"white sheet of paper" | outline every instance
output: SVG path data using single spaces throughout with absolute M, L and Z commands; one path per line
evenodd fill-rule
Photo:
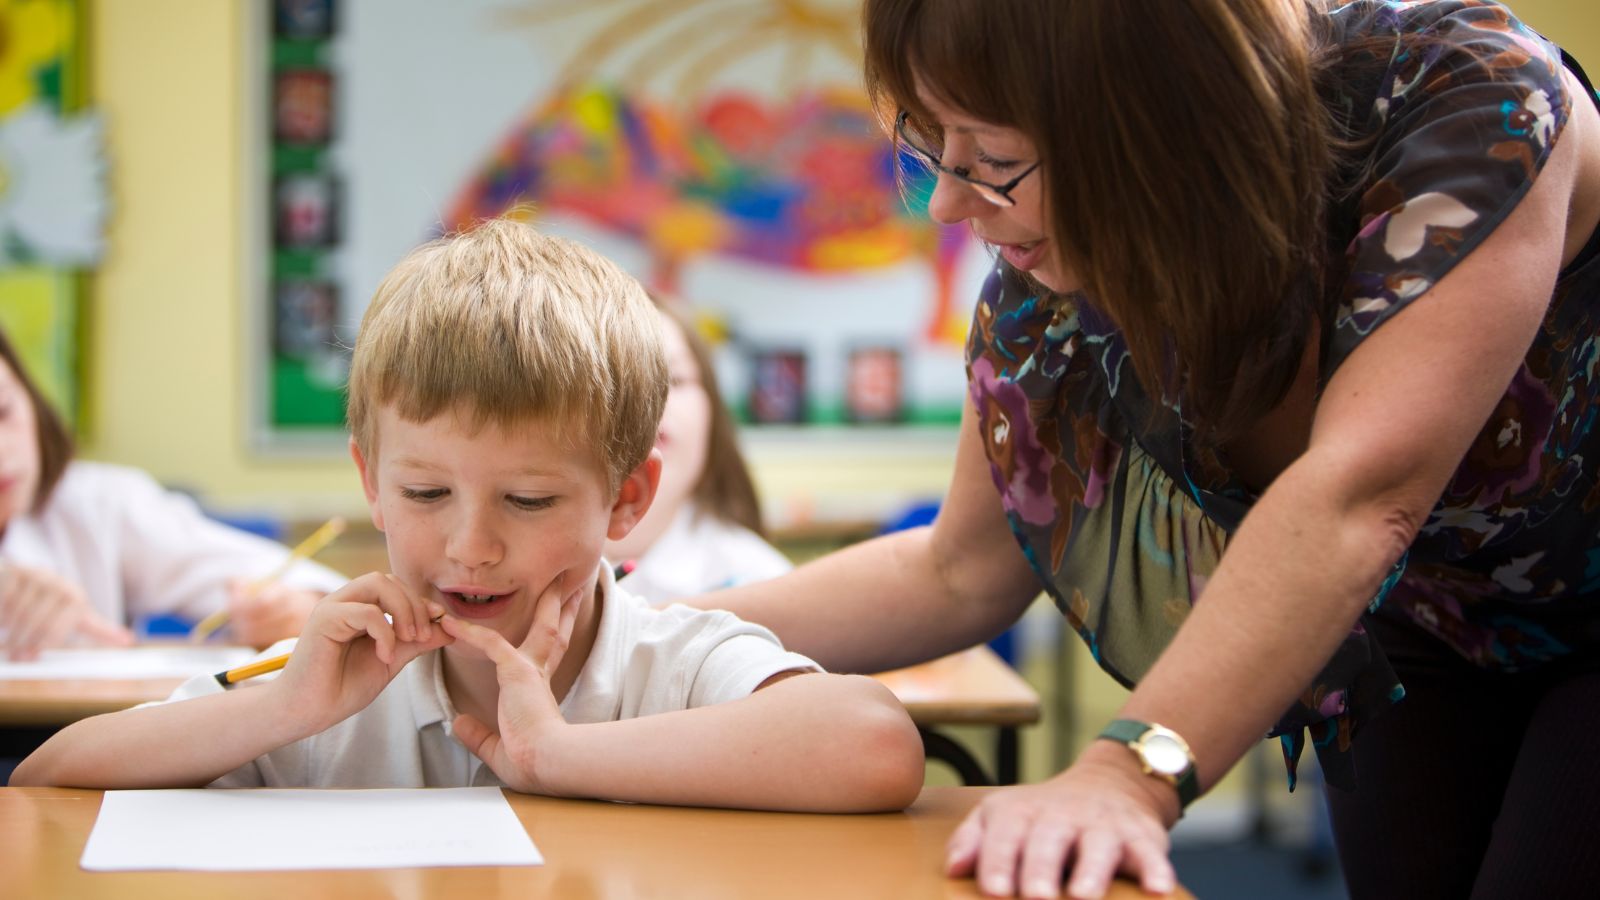
M 463 866 L 540 865 L 543 859 L 498 787 L 350 790 L 222 789 L 107 791 L 79 864 L 92 871 L 168 870 L 241 871 Z
M 210 674 L 243 664 L 257 655 L 251 649 L 243 647 L 221 647 L 160 645 L 128 648 L 95 648 L 52 650 L 42 652 L 38 660 L 23 662 L 0 660 L 0 680 L 55 680 L 88 679 L 92 680 L 182 678 L 204 673 Z

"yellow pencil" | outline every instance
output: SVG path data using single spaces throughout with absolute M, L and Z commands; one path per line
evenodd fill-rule
M 292 653 L 286 653 L 260 660 L 217 673 L 213 676 L 222 686 L 226 687 L 246 679 L 281 670 L 287 663 Z M 443 619 L 443 614 L 428 621 L 437 624 Z
M 292 653 L 285 653 L 217 673 L 213 676 L 222 686 L 226 687 L 242 680 L 280 670 L 286 665 Z
M 293 548 L 286 559 L 273 571 L 249 585 L 248 589 L 253 595 L 283 576 L 296 562 L 314 555 L 330 543 L 344 531 L 346 524 L 344 517 L 334 516 Z M 191 631 L 190 640 L 194 643 L 202 643 L 229 621 L 229 612 L 222 608 L 200 621 Z

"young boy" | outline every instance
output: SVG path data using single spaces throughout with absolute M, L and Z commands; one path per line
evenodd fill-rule
M 315 609 L 280 676 L 223 689 L 208 675 L 189 680 L 166 702 L 87 719 L 62 730 L 18 767 L 11 784 L 114 788 L 201 786 L 376 787 L 502 784 L 523 792 L 656 803 L 858 813 L 903 808 L 920 790 L 924 766 L 918 733 L 893 695 L 869 678 L 823 674 L 809 659 L 784 651 L 770 632 L 721 612 L 651 608 L 616 585 L 600 554 L 605 540 L 624 537 L 650 506 L 660 475 L 660 453 L 652 448 L 668 384 L 656 313 L 638 284 L 592 251 L 513 222 L 497 221 L 414 251 L 384 280 L 367 311 L 354 353 L 349 389 L 351 449 L 376 526 L 385 533 L 393 575 L 368 574 L 327 597 Z

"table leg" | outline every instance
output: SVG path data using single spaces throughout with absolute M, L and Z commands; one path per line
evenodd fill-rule
M 1003 726 L 998 729 L 996 744 L 997 750 L 997 784 L 1002 785 L 1012 785 L 1018 783 L 1020 754 L 1017 728 L 1009 726 Z
M 965 786 L 993 786 L 995 782 L 989 778 L 975 758 L 960 744 L 954 740 L 931 729 L 919 727 L 924 746 L 926 756 L 931 759 L 936 759 L 950 765 L 961 778 Z

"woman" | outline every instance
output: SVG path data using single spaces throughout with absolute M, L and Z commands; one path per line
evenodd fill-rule
M 1325 0 L 868 0 L 865 11 L 868 89 L 896 118 L 900 142 L 940 169 L 930 213 L 942 222 L 967 222 L 1002 258 L 978 303 L 968 354 L 971 387 L 949 496 L 935 525 L 848 549 L 775 580 L 702 599 L 773 627 L 788 645 L 837 670 L 875 670 L 931 658 L 1000 633 L 1043 586 L 1114 677 L 1137 686 L 1106 736 L 1048 782 L 996 791 L 952 835 L 948 866 L 993 895 L 1055 896 L 1065 869 L 1072 896 L 1099 896 L 1119 868 L 1157 892 L 1173 885 L 1165 832 L 1197 789 L 1212 786 L 1261 735 L 1281 734 L 1291 770 L 1309 734 L 1325 770 L 1346 881 L 1355 897 L 1565 896 L 1593 888 L 1600 781 L 1588 764 L 1600 751 L 1600 584 L 1600 496 L 1596 317 L 1600 312 L 1600 113 L 1575 64 L 1490 1 Z

